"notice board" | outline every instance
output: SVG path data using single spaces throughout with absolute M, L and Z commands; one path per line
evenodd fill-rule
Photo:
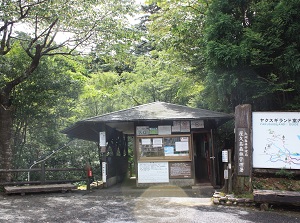
M 170 171 L 169 169 L 170 174 L 170 178 L 192 178 L 191 163 L 192 162 L 170 162 L 169 165 Z
M 138 183 L 168 183 L 169 181 L 169 171 L 168 162 L 139 162 L 138 165 Z

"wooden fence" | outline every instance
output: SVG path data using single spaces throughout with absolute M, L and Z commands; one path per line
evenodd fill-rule
M 26 181 L 20 181 L 4 182 L 0 182 L 0 185 L 4 186 L 9 185 L 24 185 L 45 184 L 50 184 L 67 183 L 71 183 L 78 182 L 87 181 L 86 170 L 83 168 L 47 168 L 46 169 L 44 165 L 41 165 L 41 168 L 23 169 L 0 169 L 0 174 L 7 173 L 27 173 L 28 175 L 28 180 Z M 46 172 L 82 172 L 81 176 L 83 177 L 79 179 L 65 179 L 47 180 L 46 177 Z M 40 172 L 40 178 L 39 180 L 31 181 L 30 178 L 30 174 L 34 172 Z

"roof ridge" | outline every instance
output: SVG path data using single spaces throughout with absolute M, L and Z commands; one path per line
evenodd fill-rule
M 106 113 L 99 115 L 87 118 L 79 121 L 80 122 L 87 121 L 91 119 L 102 117 L 107 116 L 105 115 L 110 115 L 116 113 L 125 111 L 134 109 L 150 105 L 150 104 L 159 103 L 157 102 L 161 103 L 172 104 L 170 103 L 157 101 L 153 101 L 155 102 L 152 102 L 145 104 L 138 105 L 124 109 L 118 110 L 111 112 Z

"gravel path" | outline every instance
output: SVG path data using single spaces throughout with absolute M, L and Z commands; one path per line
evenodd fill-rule
M 157 187 L 146 189 L 134 189 L 120 185 L 109 189 L 94 189 L 90 192 L 80 191 L 75 191 L 68 193 L 51 193 L 19 195 L 0 195 L 0 222 L 59 222 L 63 223 L 102 222 L 108 223 L 115 222 L 136 222 L 147 223 L 178 222 L 182 223 L 199 222 L 232 222 L 237 223 L 244 222 L 289 223 L 300 222 L 300 213 L 294 212 L 262 212 L 254 209 L 211 205 L 211 198 L 212 188 L 205 188 L 201 190 L 196 189 L 184 189 L 173 187 Z

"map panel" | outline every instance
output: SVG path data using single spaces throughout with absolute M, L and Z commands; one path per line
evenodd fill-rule
M 253 112 L 253 168 L 274 168 L 279 169 L 283 168 L 288 169 L 300 169 L 300 112 Z

